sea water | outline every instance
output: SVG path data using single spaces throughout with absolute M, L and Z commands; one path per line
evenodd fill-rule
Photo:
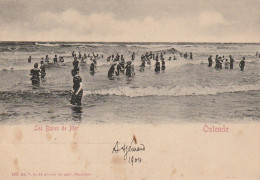
M 214 123 L 231 122 L 243 122 L 254 121 L 259 122 L 260 116 L 259 106 L 260 102 L 260 58 L 256 56 L 256 51 L 260 52 L 260 44 L 230 43 L 137 43 L 59 42 L 0 42 L 0 123 L 5 124 L 59 123 L 70 122 L 95 123 L 147 123 L 151 124 L 166 123 L 210 122 Z M 87 60 L 87 64 L 80 64 L 80 75 L 83 80 L 84 93 L 81 107 L 74 107 L 70 105 L 70 93 L 73 85 L 71 73 L 73 59 L 71 55 L 72 51 L 83 54 L 102 54 L 103 58 L 97 60 L 97 68 L 95 74 L 91 75 L 89 69 L 91 61 Z M 132 52 L 136 54 L 135 63 L 135 74 L 134 78 L 128 78 L 123 74 L 111 80 L 106 76 L 112 63 L 105 60 L 109 56 L 117 53 L 124 55 L 126 61 L 131 60 Z M 41 82 L 40 87 L 36 89 L 32 87 L 29 75 L 34 63 L 39 63 L 42 57 L 49 56 L 51 61 L 55 54 L 64 57 L 65 62 L 46 69 L 46 82 Z M 145 71 L 140 73 L 141 55 L 151 51 L 160 53 L 165 51 L 166 72 L 154 73 L 154 60 L 150 66 L 146 64 Z M 213 62 L 216 54 L 227 57 L 231 54 L 235 60 L 233 71 L 229 69 L 215 70 L 214 65 L 208 67 L 208 56 L 213 55 Z M 193 59 L 185 59 L 178 53 L 173 54 L 172 48 L 182 53 L 193 52 Z M 240 71 L 239 64 L 243 56 L 246 60 L 245 71 Z M 32 56 L 32 63 L 27 62 L 28 56 Z M 168 58 L 174 56 L 178 59 L 169 61 Z

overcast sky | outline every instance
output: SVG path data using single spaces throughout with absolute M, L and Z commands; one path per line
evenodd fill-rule
M 260 0 L 127 0 L 25 0 L 0 0 L 0 41 L 104 41 L 161 42 L 260 42 Z

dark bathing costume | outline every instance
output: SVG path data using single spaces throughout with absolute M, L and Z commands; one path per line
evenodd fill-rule
M 155 68 L 155 72 L 160 72 L 160 62 L 158 61 L 156 61 Z
M 37 86 L 41 85 L 40 84 L 40 69 L 36 68 L 33 69 L 31 69 L 30 74 L 31 75 L 32 75 L 31 79 L 32 83 L 32 85 Z
M 80 87 L 80 83 L 82 82 L 82 78 L 78 75 L 76 75 L 75 77 L 74 75 L 73 82 L 73 89 L 74 91 L 71 98 L 71 104 L 76 105 L 81 105 L 81 101 L 83 93 L 83 89 L 79 90 L 81 91 L 76 95 L 76 94 Z
M 41 78 L 44 78 L 46 75 L 45 69 L 45 65 L 43 63 L 40 67 L 41 71 Z

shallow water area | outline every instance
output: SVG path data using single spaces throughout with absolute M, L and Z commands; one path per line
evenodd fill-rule
M 0 123 L 7 124 L 60 123 L 75 122 L 100 124 L 107 123 L 146 123 L 151 124 L 186 123 L 202 123 L 206 122 L 217 123 L 227 122 L 232 123 L 253 121 L 259 123 L 260 115 L 259 107 L 260 101 L 260 58 L 255 56 L 256 51 L 260 52 L 260 44 L 180 43 L 71 43 L 53 42 L 49 43 L 25 42 L 0 42 Z M 69 104 L 72 85 L 71 71 L 73 58 L 71 56 L 72 51 L 79 52 L 89 54 L 94 53 L 103 54 L 104 58 L 98 59 L 95 75 L 90 74 L 89 68 L 90 61 L 80 65 L 80 75 L 83 80 L 83 92 L 82 107 L 75 107 Z M 105 60 L 110 55 L 118 53 L 124 55 L 126 61 L 131 59 L 132 52 L 136 52 L 135 67 L 135 74 L 134 78 L 127 78 L 123 73 L 111 80 L 107 78 L 107 73 L 112 63 Z M 64 57 L 65 62 L 46 69 L 47 76 L 38 88 L 33 88 L 30 81 L 30 70 L 35 62 L 40 62 L 41 57 L 45 57 L 47 53 L 52 60 L 55 54 Z M 144 72 L 140 72 L 140 56 L 150 51 L 157 52 L 165 52 L 166 72 L 154 73 L 154 60 L 150 66 L 146 65 Z M 226 69 L 217 70 L 213 67 L 208 67 L 207 57 L 213 54 L 213 61 L 216 54 L 227 57 L 231 54 L 235 58 L 234 70 Z M 171 47 L 181 52 L 193 52 L 193 60 L 185 59 L 176 54 L 177 60 L 167 60 L 174 55 Z M 245 71 L 240 71 L 238 64 L 244 55 L 246 59 Z M 27 63 L 27 58 L 32 55 L 32 63 Z

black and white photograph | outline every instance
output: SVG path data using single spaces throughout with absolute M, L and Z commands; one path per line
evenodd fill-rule
M 192 126 L 193 124 L 201 126 L 203 132 L 227 132 L 227 124 L 259 124 L 260 118 L 260 0 L 127 0 L 0 0 L 0 125 L 9 127 L 32 126 L 37 130 L 42 130 L 42 125 L 46 131 L 55 131 L 56 126 L 67 124 L 71 125 L 72 129 L 76 126 L 91 126 L 130 125 L 144 126 L 157 125 Z M 120 153 L 119 141 L 112 151 Z M 137 141 L 135 135 L 132 143 Z M 228 131 L 232 134 L 232 126 Z M 138 148 L 144 149 L 144 144 Z M 256 134 L 260 135 L 259 128 Z

